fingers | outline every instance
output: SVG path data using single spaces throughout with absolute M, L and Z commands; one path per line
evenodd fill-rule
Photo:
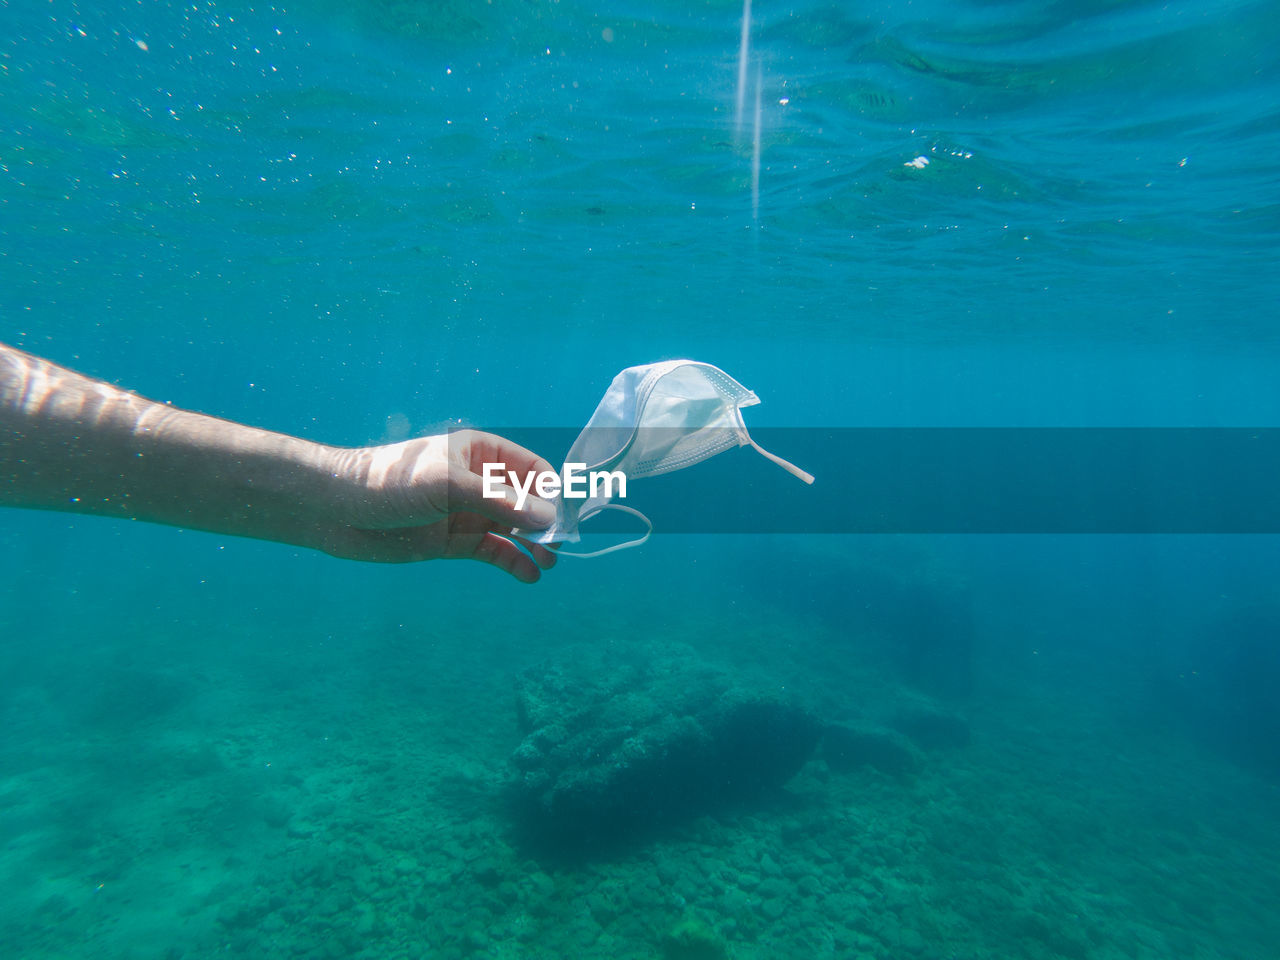
M 555 566 L 558 559 L 555 552 L 559 549 L 560 544 L 543 545 L 530 541 L 525 538 L 511 534 L 504 534 L 506 538 L 517 542 L 527 550 L 541 569 L 549 569 Z
M 501 528 L 545 529 L 554 523 L 556 515 L 555 505 L 529 492 L 521 505 L 517 510 L 518 492 L 509 486 L 501 485 L 496 489 L 504 495 L 499 498 L 485 496 L 485 481 L 478 473 L 454 468 L 449 474 L 448 509 L 451 514 L 466 511 L 477 513 Z
M 555 563 L 555 559 L 553 555 L 548 563 L 536 563 L 512 541 L 488 532 L 477 545 L 470 558 L 488 563 L 499 568 L 524 583 L 533 583 L 540 579 L 542 570 Z
M 499 524 L 528 529 L 544 529 L 554 523 L 554 508 L 549 512 L 534 491 L 534 481 L 539 474 L 555 475 L 556 471 L 548 461 L 522 446 L 498 435 L 472 430 L 463 430 L 450 435 L 450 460 L 455 466 L 450 472 L 450 511 L 472 510 Z M 485 464 L 498 464 L 505 498 L 483 497 Z M 470 475 L 457 469 L 457 464 L 466 464 Z M 516 503 L 522 501 L 522 510 L 513 513 Z M 519 494 L 513 487 L 513 482 L 521 487 Z
M 451 519 L 448 543 L 444 556 L 451 559 L 472 559 L 491 564 L 525 582 L 531 583 L 539 579 L 541 571 L 552 568 L 557 560 L 555 553 L 549 549 L 521 538 L 498 534 L 479 516 L 458 513 Z
M 537 582 L 542 572 L 556 564 L 555 552 L 517 537 L 528 553 L 510 539 L 495 533 L 490 522 L 473 513 L 452 514 L 449 520 L 428 526 L 380 530 L 368 530 L 346 527 L 333 531 L 321 547 L 328 553 L 346 559 L 387 563 L 409 563 L 441 558 L 478 560 L 496 567 L 525 583 Z
M 534 583 L 540 579 L 542 570 L 549 569 L 555 565 L 556 558 L 553 552 L 534 544 L 529 544 L 530 552 L 526 553 L 513 540 L 486 529 L 489 525 L 477 517 L 458 514 L 458 519 L 470 525 L 469 521 L 473 520 L 482 525 L 479 532 L 450 532 L 448 545 L 443 555 L 445 559 L 463 559 L 480 561 L 496 567 L 524 583 Z
M 463 458 L 470 466 L 473 473 L 480 474 L 484 463 L 504 463 L 506 470 L 513 472 L 522 479 L 529 473 L 556 472 L 548 461 L 520 445 L 498 435 L 475 430 L 463 430 L 450 435 L 451 447 L 456 451 L 469 453 L 468 457 Z

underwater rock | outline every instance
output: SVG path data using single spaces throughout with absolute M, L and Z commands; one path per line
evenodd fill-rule
M 893 777 L 904 778 L 916 774 L 922 765 L 921 757 L 906 738 L 895 731 L 876 729 L 856 729 L 838 724 L 829 724 L 823 730 L 822 755 L 830 769 L 839 772 L 847 772 L 867 765 Z
M 726 943 L 708 926 L 695 919 L 685 919 L 663 937 L 662 944 L 662 953 L 664 960 L 728 960 L 729 952 Z
M 892 727 L 906 736 L 921 749 L 930 750 L 965 747 L 970 743 L 970 727 L 964 719 L 950 712 L 925 706 L 915 706 L 901 711 L 889 722 Z
M 674 645 L 637 647 L 626 650 L 612 645 L 588 649 L 524 672 L 517 681 L 517 714 L 524 738 L 513 753 L 510 789 L 519 816 L 526 827 L 552 843 L 595 843 L 624 838 L 638 828 L 647 828 L 752 798 L 789 780 L 802 766 L 818 742 L 821 727 L 814 717 L 795 701 L 700 660 L 690 649 Z

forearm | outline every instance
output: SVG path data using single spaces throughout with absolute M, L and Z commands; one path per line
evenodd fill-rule
M 333 468 L 340 456 L 333 448 L 156 403 L 0 344 L 0 504 L 131 518 L 224 533 L 321 547 L 320 512 L 335 501 Z

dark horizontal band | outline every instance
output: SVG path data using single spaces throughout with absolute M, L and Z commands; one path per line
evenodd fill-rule
M 1280 428 L 757 428 L 750 432 L 757 444 L 817 476 L 808 487 L 748 447 L 729 450 L 686 469 L 648 478 L 629 477 L 627 504 L 649 515 L 657 533 L 733 533 L 1280 534 Z M 559 468 L 581 428 L 498 428 L 490 430 L 536 451 Z M 626 533 L 635 519 L 608 510 L 583 526 L 583 533 Z M 662 450 L 688 438 L 682 431 L 646 430 L 637 439 L 640 448 Z

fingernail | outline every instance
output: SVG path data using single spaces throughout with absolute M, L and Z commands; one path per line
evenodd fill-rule
M 556 507 L 552 502 L 535 497 L 530 497 L 525 506 L 523 513 L 527 518 L 530 526 L 541 528 L 549 527 L 556 519 Z

